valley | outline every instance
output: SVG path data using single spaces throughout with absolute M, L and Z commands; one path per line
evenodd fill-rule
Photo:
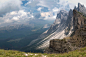
M 86 6 L 85 8 L 86 4 L 82 1 L 76 1 L 64 0 L 11 0 L 4 0 L 2 1 L 0 0 L 0 57 L 86 57 Z M 82 3 L 79 3 L 80 2 Z

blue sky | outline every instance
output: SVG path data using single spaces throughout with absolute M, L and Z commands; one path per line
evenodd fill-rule
M 69 11 L 69 10 L 75 8 L 73 7 L 78 5 L 78 1 L 79 2 L 84 5 L 86 6 L 86 1 L 84 0 L 75 0 L 77 1 L 73 0 L 0 0 L 0 25 L 10 23 L 24 23 L 32 19 L 37 19 L 35 18 L 39 19 L 50 20 L 55 20 L 57 14 L 60 10 L 64 10 Z
M 21 2 L 23 3 L 22 6 L 23 6 L 29 1 L 25 0 Z

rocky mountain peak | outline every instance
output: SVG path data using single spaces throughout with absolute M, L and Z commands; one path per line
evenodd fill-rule
M 74 10 L 70 9 L 67 16 L 67 20 L 65 22 L 64 16 L 62 19 L 62 15 L 65 16 L 65 12 L 61 11 L 57 14 L 57 18 L 56 21 L 59 17 L 61 21 L 60 25 L 59 25 L 60 27 L 61 25 L 61 24 L 65 24 L 63 26 L 65 26 L 64 29 L 65 29 L 65 32 L 63 34 L 65 33 L 66 37 L 63 38 L 63 40 L 60 40 L 60 37 L 63 35 L 61 34 L 62 35 L 59 37 L 57 36 L 59 36 L 60 34 L 56 36 L 54 36 L 59 38 L 56 39 L 52 39 L 50 42 L 50 47 L 49 45 L 50 50 L 48 51 L 52 51 L 58 53 L 62 53 L 67 52 L 78 49 L 79 48 L 86 46 L 86 18 L 84 14 L 86 14 L 86 10 L 83 4 L 82 6 L 80 3 L 78 3 L 78 7 L 75 6 Z M 56 32 L 58 29 L 59 28 L 61 29 L 62 28 L 64 27 L 61 27 L 61 28 L 57 26 L 55 24 L 53 28 L 52 26 L 53 30 L 55 27 L 57 27 Z M 66 38 L 67 37 L 69 38 Z
M 73 35 L 74 33 L 74 35 L 70 37 L 66 37 L 63 39 L 53 39 L 50 41 L 50 45 L 48 51 L 47 49 L 48 54 L 49 52 L 52 53 L 52 52 L 55 53 L 62 53 L 72 51 L 78 49 L 79 49 L 86 46 L 86 17 L 82 14 L 76 10 L 73 10 L 73 16 L 74 30 L 75 28 Z
M 80 3 L 78 3 L 78 7 L 75 6 L 74 9 L 84 14 L 86 14 L 86 10 L 85 6 Z
M 55 19 L 67 19 L 62 17 L 69 15 L 68 14 L 68 12 L 64 10 L 60 10 L 58 14 L 57 13 L 57 18 Z
M 43 39 L 39 42 L 39 46 L 38 47 L 42 48 L 49 47 L 49 42 L 51 39 L 51 43 L 50 42 L 51 46 L 50 47 L 57 51 L 58 49 L 59 52 L 63 51 L 64 53 L 66 48 L 66 53 L 68 51 L 71 51 L 69 50 L 67 49 L 69 48 L 70 49 L 69 44 L 71 46 L 69 42 L 68 44 L 68 42 L 64 44 L 65 41 L 61 40 L 63 41 L 58 40 L 52 40 L 53 39 L 62 39 L 66 37 L 68 37 L 72 35 L 74 30 L 74 26 L 75 28 L 79 27 L 78 28 L 82 27 L 82 25 L 84 22 L 82 21 L 86 20 L 86 19 L 83 19 L 83 17 L 86 18 L 82 15 L 80 14 L 83 13 L 84 15 L 85 12 L 83 11 L 86 11 L 85 7 L 79 3 L 78 5 L 79 6 L 74 8 L 75 10 L 70 9 L 69 12 L 68 12 L 64 10 L 59 11 L 57 14 L 56 20 L 54 22 L 46 32 L 45 34 L 44 32 L 40 38 Z M 64 47 L 65 47 L 65 49 L 63 48 L 63 50 L 61 50 L 63 46 Z M 78 35 L 74 37 L 76 39 Z M 80 43 L 76 44 L 78 43 L 75 44 L 80 45 Z M 75 48 L 73 50 L 77 48 L 75 46 Z M 81 39 L 80 36 L 79 38 Z M 60 41 L 61 43 L 58 42 Z M 78 10 L 79 8 L 79 12 Z M 79 34 L 79 31 L 78 32 Z M 72 40 L 73 42 L 73 39 Z
M 81 8 L 85 8 L 84 5 L 83 5 L 80 3 L 78 3 L 78 10 L 79 12 Z
M 49 34 L 53 32 L 59 28 L 57 27 L 61 26 L 59 25 L 65 23 L 66 19 L 67 21 L 68 12 L 64 10 L 60 10 L 58 14 L 57 15 L 56 19 L 52 25 L 51 24 L 50 28 L 47 33 Z

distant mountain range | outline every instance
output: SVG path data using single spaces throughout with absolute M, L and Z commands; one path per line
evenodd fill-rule
M 39 35 L 40 35 L 49 28 L 53 21 L 50 21 L 38 19 L 33 19 L 35 20 L 29 20 L 31 21 L 23 24 L 11 24 L 7 26 L 4 26 L 0 27 L 0 48 L 3 49 L 9 49 L 20 50 L 22 48 L 27 46 L 32 40 L 37 39 Z

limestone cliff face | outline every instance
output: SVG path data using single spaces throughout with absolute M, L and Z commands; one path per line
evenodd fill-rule
M 73 10 L 70 9 L 67 19 L 66 23 L 67 27 L 65 30 L 65 33 L 66 35 L 69 34 L 71 27 L 74 32 L 74 28 L 73 24 L 74 26 L 73 19 L 74 21 L 73 16 Z M 81 15 L 85 15 L 86 14 L 86 10 L 85 6 L 79 3 L 78 2 L 78 7 L 74 6 L 76 7 L 74 9 L 81 13 L 83 14 Z M 80 22 L 80 18 L 78 21 Z M 81 22 L 83 23 L 82 20 Z M 74 12 L 74 14 L 75 14 L 75 13 Z M 76 23 L 76 25 L 77 25 L 77 24 Z
M 83 15 L 81 15 L 83 14 L 75 10 L 73 10 L 73 16 L 74 18 L 73 19 L 74 23 L 73 21 L 75 31 L 76 29 L 80 29 L 82 26 L 83 28 L 83 26 L 85 23 L 85 19 Z
M 71 40 L 70 43 L 75 46 L 79 47 L 83 47 L 86 46 L 86 17 L 81 13 L 75 10 L 73 10 L 73 18 L 74 22 L 73 20 L 74 28 L 74 33 L 75 31 L 74 36 L 69 40 Z
M 81 13 L 75 10 L 73 10 L 73 20 L 74 32 L 72 36 L 73 37 L 66 38 L 61 40 L 59 39 L 54 39 L 50 41 L 50 44 L 48 52 L 49 50 L 49 52 L 62 53 L 67 52 L 81 48 L 86 46 L 86 17 Z
M 73 30 L 72 26 L 73 28 L 73 10 L 69 9 L 71 10 L 69 11 L 66 23 L 67 28 L 65 30 L 65 34 L 68 35 L 71 29 L 72 28 Z
M 68 14 L 68 12 L 64 10 L 61 10 L 57 15 L 55 22 L 51 25 L 47 33 L 50 34 L 57 30 L 59 26 L 59 24 L 62 24 L 66 22 Z

